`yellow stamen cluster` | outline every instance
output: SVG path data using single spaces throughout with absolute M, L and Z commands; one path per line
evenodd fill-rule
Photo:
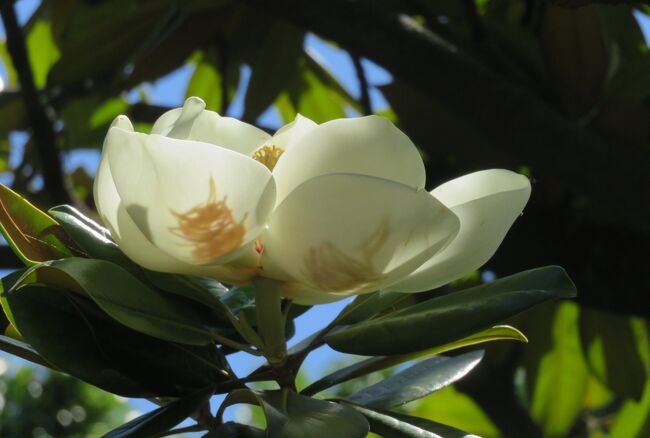
M 213 179 L 211 177 L 208 200 L 204 203 L 200 204 L 183 213 L 172 212 L 178 221 L 178 227 L 172 228 L 172 232 L 188 241 L 190 245 L 194 246 L 193 255 L 198 262 L 207 262 L 227 254 L 241 246 L 246 231 L 243 223 L 247 216 L 237 223 L 232 214 L 232 210 L 228 207 L 225 198 L 220 201 L 216 201 L 216 187 Z
M 284 153 L 284 149 L 278 147 L 274 145 L 266 145 L 261 148 L 257 150 L 253 153 L 252 158 L 266 166 L 268 169 L 272 171 L 277 163 L 280 157 Z

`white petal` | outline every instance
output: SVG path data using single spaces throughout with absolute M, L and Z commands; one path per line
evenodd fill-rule
M 463 176 L 446 183 L 433 190 L 432 194 L 451 209 L 460 219 L 460 230 L 456 238 L 445 248 L 433 257 L 421 267 L 404 279 L 388 287 L 387 290 L 403 292 L 417 292 L 435 288 L 460 278 L 479 268 L 489 260 L 496 251 L 515 220 L 521 213 L 530 196 L 530 183 L 525 176 L 501 169 L 492 169 Z
M 386 119 L 374 115 L 362 118 L 340 119 L 331 121 L 318 126 L 289 142 L 287 149 L 275 167 L 274 174 L 278 189 L 277 205 L 281 202 L 291 191 L 303 183 L 317 176 L 334 173 L 349 173 L 373 176 L 390 180 L 418 189 L 424 188 L 425 172 L 422 160 L 416 148 L 409 138 Z
M 183 107 L 171 110 L 162 115 L 153 126 L 151 133 L 184 140 L 194 140 L 212 144 L 236 151 L 249 156 L 253 151 L 266 142 L 271 136 L 265 132 L 251 125 L 233 118 L 220 116 L 216 112 L 205 110 L 205 103 L 200 98 L 190 97 L 185 102 Z
M 311 131 L 319 125 L 310 119 L 299 114 L 297 114 L 295 120 L 279 129 L 267 143 L 272 144 L 285 150 L 293 144 L 297 144 L 303 136 Z
M 294 190 L 272 214 L 263 238 L 264 250 L 261 260 L 265 274 L 274 277 L 273 266 L 292 277 L 295 281 L 318 291 L 345 293 L 361 293 L 378 289 L 384 285 L 389 284 L 413 271 L 449 241 L 458 231 L 458 220 L 452 212 L 425 191 L 375 177 L 346 174 L 331 174 L 312 179 Z
M 178 140 L 156 135 L 147 135 L 127 132 L 118 128 L 110 128 L 105 146 L 117 192 L 128 215 L 148 240 L 171 256 L 190 264 L 203 265 L 223 264 L 239 256 L 239 249 L 253 241 L 260 233 L 275 200 L 275 187 L 270 172 L 261 164 L 234 151 L 199 142 Z
M 174 258 L 152 244 L 137 227 L 122 204 L 114 184 L 110 170 L 108 159 L 104 153 L 97 173 L 94 186 L 94 196 L 98 212 L 102 220 L 110 231 L 113 238 L 125 254 L 136 263 L 146 268 L 154 271 L 209 276 L 231 284 L 246 284 L 257 272 L 253 267 L 207 266 L 196 266 L 188 264 Z

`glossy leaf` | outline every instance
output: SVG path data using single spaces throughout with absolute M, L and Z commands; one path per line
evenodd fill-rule
M 111 239 L 109 231 L 86 216 L 70 205 L 61 205 L 48 210 L 50 214 L 57 219 L 68 235 L 72 238 L 82 251 L 91 257 L 112 262 L 127 270 L 137 278 L 144 281 L 158 289 L 191 299 L 211 308 L 216 311 L 221 317 L 222 322 L 229 323 L 229 311 L 226 305 L 221 301 L 221 297 L 227 294 L 228 289 L 216 280 L 210 278 L 149 271 L 132 262 Z
M 90 257 L 110 261 L 119 265 L 133 273 L 137 273 L 140 268 L 126 256 L 112 240 L 109 231 L 81 213 L 79 210 L 69 205 L 62 205 L 51 208 L 48 212 L 61 226 L 80 249 Z
M 342 310 L 336 319 L 339 325 L 344 325 L 355 324 L 367 320 L 376 315 L 390 308 L 400 302 L 411 298 L 408 294 L 393 292 L 384 292 L 380 291 L 375 293 L 359 295 Z
M 124 438 L 151 437 L 168 431 L 198 410 L 208 401 L 213 393 L 212 388 L 205 388 L 183 398 L 174 401 L 153 411 L 139 417 L 106 434 L 103 438 Z
M 7 299 L 19 329 L 27 341 L 44 357 L 54 365 L 76 377 L 111 392 L 126 396 L 144 396 L 151 395 L 148 391 L 118 370 L 105 355 L 94 339 L 92 329 L 78 313 L 73 304 L 62 292 L 35 286 L 26 286 L 7 294 Z
M 409 361 L 429 357 L 434 355 L 461 348 L 486 342 L 501 340 L 513 340 L 523 342 L 527 342 L 526 337 L 518 330 L 509 326 L 496 326 L 476 334 L 455 342 L 419 352 L 405 355 L 385 356 L 372 357 L 343 368 L 318 380 L 300 392 L 305 395 L 312 395 L 335 385 L 390 367 Z
M 37 208 L 24 198 L 0 183 L 0 231 L 11 247 L 24 264 L 30 266 L 43 261 L 68 257 L 72 255 L 65 242 L 64 234 L 56 221 Z
M 267 436 L 264 430 L 254 427 L 233 422 L 226 422 L 220 426 L 215 430 L 204 435 L 202 438 L 264 438 Z
M 480 438 L 476 435 L 467 433 L 453 427 L 438 423 L 422 418 L 391 412 L 370 409 L 360 406 L 350 405 L 364 415 L 369 422 L 371 431 L 382 436 L 394 438 Z
M 272 438 L 329 438 L 336 436 L 351 438 L 365 438 L 369 429 L 368 424 L 364 417 L 348 405 L 302 396 L 289 390 L 259 391 L 246 390 L 233 391 L 224 401 L 217 416 L 222 415 L 225 407 L 238 403 L 256 404 L 261 406 L 265 414 L 267 425 L 267 437 Z
M 55 368 L 41 357 L 36 350 L 28 344 L 4 335 L 0 335 L 0 350 L 4 351 L 13 355 L 37 364 L 50 368 Z
M 542 302 L 561 297 L 570 297 L 575 295 L 575 287 L 563 269 L 554 265 L 523 272 L 482 285 L 428 300 L 382 317 L 356 324 L 326 336 L 325 341 L 334 349 L 342 352 L 366 355 L 384 355 L 405 354 L 448 343 L 487 328 Z
M 168 342 L 136 332 L 116 322 L 103 312 L 91 301 L 74 293 L 46 287 L 27 285 L 8 293 L 8 301 L 16 317 L 16 322 L 27 342 L 50 363 L 72 375 L 109 391 L 128 396 L 178 396 L 213 383 L 225 380 L 229 369 L 218 349 L 213 345 L 197 347 Z
M 423 397 L 453 383 L 463 377 L 479 363 L 483 356 L 483 351 L 475 351 L 452 357 L 436 356 L 422 361 L 382 381 L 351 394 L 345 400 L 371 408 L 388 409 L 393 408 Z
M 149 287 L 115 264 L 104 260 L 71 257 L 66 259 L 45 262 L 35 268 L 38 281 L 52 286 L 70 289 L 87 294 L 108 314 L 121 323 L 137 331 L 169 341 L 193 345 L 204 345 L 210 343 L 213 338 L 210 325 L 210 315 L 202 308 L 190 301 L 173 295 L 164 293 Z
M 3 312 L 7 319 L 8 323 L 15 327 L 16 323 L 7 300 L 6 292 L 10 291 L 14 287 L 16 283 L 24 274 L 27 269 L 20 269 L 22 270 L 17 270 L 4 277 L 0 281 L 0 302 Z

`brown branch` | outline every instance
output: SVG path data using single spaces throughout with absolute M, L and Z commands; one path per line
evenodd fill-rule
M 35 86 L 33 74 L 26 48 L 24 35 L 18 23 L 13 2 L 3 0 L 0 4 L 0 14 L 5 28 L 7 48 L 17 73 L 21 89 L 21 94 L 26 110 L 28 119 L 32 127 L 35 149 L 38 154 L 44 181 L 45 189 L 53 203 L 71 203 L 71 198 L 66 186 L 60 157 L 57 149 L 55 133 L 52 122 L 47 114 L 46 108 Z

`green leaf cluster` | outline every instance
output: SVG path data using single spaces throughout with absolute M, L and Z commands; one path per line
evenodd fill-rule
M 208 430 L 208 436 L 258 436 L 263 433 L 275 437 L 326 436 L 334 432 L 342 436 L 363 437 L 370 431 L 400 436 L 457 435 L 454 428 L 397 413 L 393 409 L 445 388 L 467 375 L 481 360 L 484 352 L 477 350 L 446 357 L 439 354 L 494 340 L 526 341 L 526 337 L 514 327 L 495 325 L 527 308 L 548 300 L 573 296 L 576 289 L 561 268 L 550 266 L 529 271 L 414 304 L 406 295 L 382 292 L 358 297 L 325 329 L 287 352 L 284 339 L 292 334 L 291 321 L 308 308 L 281 301 L 273 280 L 256 281 L 253 287 L 227 287 L 209 278 L 157 273 L 143 269 L 128 259 L 111 239 L 108 231 L 71 206 L 59 206 L 45 213 L 3 185 L 0 189 L 3 210 L 0 229 L 26 266 L 2 279 L 2 305 L 6 318 L 0 348 L 31 361 L 71 375 L 113 393 L 131 397 L 150 397 L 162 401 L 161 407 L 112 431 L 110 437 L 143 436 L 167 432 L 190 415 L 197 420 L 196 430 Z M 338 351 L 374 356 L 317 380 L 298 393 L 293 382 L 305 357 L 324 342 Z M 410 364 L 393 376 L 336 400 L 313 397 L 330 387 L 402 364 Z M 266 432 L 241 424 L 222 422 L 223 411 L 237 402 L 261 406 L 266 418 Z M 227 353 L 240 350 L 267 357 L 269 363 L 242 379 L 228 365 Z M 214 393 L 228 394 L 215 418 L 205 408 Z M 247 388 L 247 381 L 278 381 L 282 389 L 261 391 Z

